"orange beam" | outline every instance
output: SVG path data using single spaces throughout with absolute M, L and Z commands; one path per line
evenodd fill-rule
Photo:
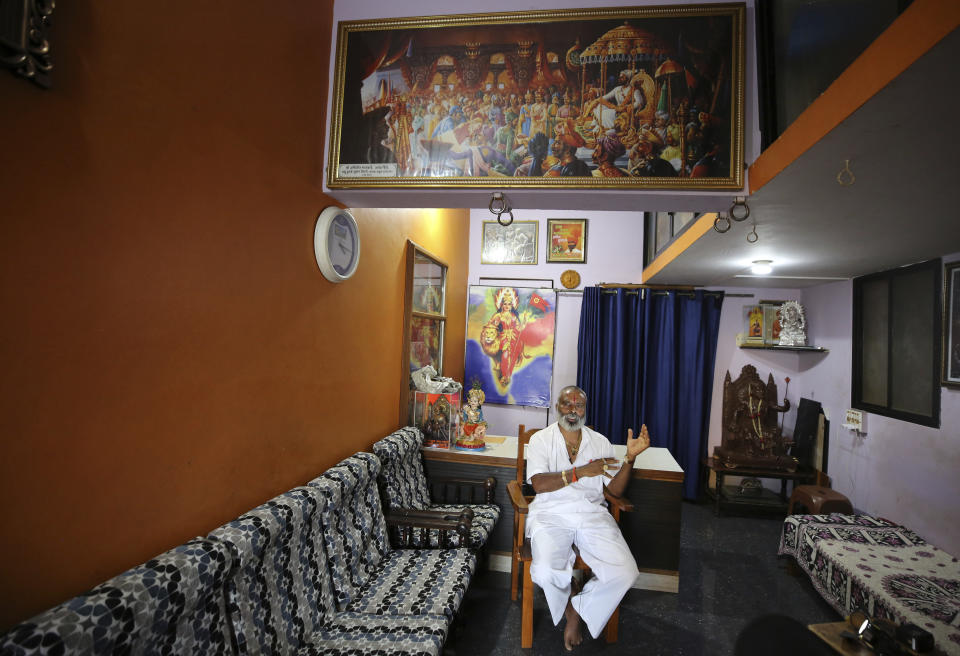
M 683 251 L 695 242 L 709 230 L 713 228 L 714 222 L 717 217 L 717 213 L 705 213 L 696 220 L 693 225 L 684 232 L 658 256 L 642 271 L 641 278 L 642 283 L 646 283 L 676 257 L 680 255 Z

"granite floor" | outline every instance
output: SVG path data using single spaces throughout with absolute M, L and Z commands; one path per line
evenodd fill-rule
M 787 571 L 787 562 L 776 555 L 783 517 L 714 516 L 712 505 L 683 502 L 682 519 L 679 593 L 630 590 L 622 603 L 618 643 L 609 645 L 601 638 L 594 640 L 587 635 L 575 654 L 634 654 L 674 656 L 726 656 L 734 654 L 734 645 L 739 634 L 753 619 L 773 613 L 793 618 L 804 625 L 841 619 L 818 595 L 805 576 L 795 576 Z M 520 649 L 520 604 L 510 600 L 508 573 L 482 571 L 473 579 L 461 610 L 465 620 L 444 651 L 451 656 L 564 653 L 562 626 L 553 627 L 542 593 L 538 589 L 534 609 L 534 649 Z M 788 650 L 775 649 L 770 654 L 784 653 Z

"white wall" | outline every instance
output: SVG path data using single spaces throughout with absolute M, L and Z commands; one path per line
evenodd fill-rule
M 484 265 L 480 261 L 483 222 L 496 220 L 487 209 L 470 211 L 470 257 L 468 278 L 469 284 L 497 285 L 495 280 L 480 281 L 481 277 L 552 279 L 555 287 L 562 289 L 559 279 L 563 270 L 574 269 L 581 275 L 581 289 L 603 282 L 639 283 L 642 269 L 643 212 L 587 212 L 560 210 L 522 210 L 514 212 L 515 220 L 537 220 L 539 225 L 537 265 Z M 560 389 L 567 385 L 576 383 L 577 365 L 577 344 L 582 294 L 560 293 L 558 300 L 551 405 L 550 410 L 520 406 L 484 404 L 484 413 L 490 435 L 516 435 L 518 425 L 522 423 L 529 427 L 542 427 L 555 420 L 555 400 Z M 546 231 L 548 218 L 588 218 L 586 264 L 546 263 Z M 550 286 L 549 282 L 508 281 L 512 286 Z

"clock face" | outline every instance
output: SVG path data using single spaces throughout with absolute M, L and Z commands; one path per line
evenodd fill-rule
M 331 222 L 328 230 L 327 243 L 328 256 L 333 267 L 339 275 L 346 276 L 350 270 L 356 257 L 357 237 L 354 227 L 344 215 L 340 214 Z
M 314 246 L 316 261 L 324 277 L 332 282 L 339 283 L 351 277 L 357 270 L 360 254 L 360 238 L 356 221 L 349 211 L 336 207 L 328 207 L 322 211 L 316 222 L 314 237 Z
M 567 270 L 562 273 L 560 279 L 561 283 L 565 288 L 570 289 L 576 288 L 580 283 L 580 276 L 576 271 L 571 269 L 572 270 Z

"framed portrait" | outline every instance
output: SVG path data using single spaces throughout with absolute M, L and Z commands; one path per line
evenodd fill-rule
M 484 221 L 482 227 L 481 264 L 514 264 L 531 265 L 537 263 L 538 221 L 513 221 L 510 225 L 504 226 L 495 221 Z
M 943 346 L 942 384 L 947 386 L 960 387 L 960 261 L 944 265 L 943 327 L 942 332 Z
M 745 41 L 745 3 L 727 3 L 466 14 L 339 22 L 338 27 L 327 178 L 328 188 L 403 187 L 510 187 L 722 190 L 743 188 Z
M 548 248 L 546 262 L 574 263 L 586 263 L 587 235 L 587 219 L 548 219 L 547 240 Z

